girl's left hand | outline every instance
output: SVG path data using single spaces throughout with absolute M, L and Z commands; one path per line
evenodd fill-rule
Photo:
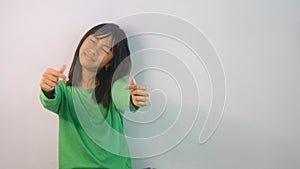
M 129 85 L 124 87 L 125 90 L 131 90 L 130 94 L 131 92 L 132 101 L 135 106 L 142 107 L 146 106 L 148 104 L 149 92 L 148 86 L 144 85 L 140 85 L 136 84 L 136 82 L 133 76 L 131 76 L 130 79 L 130 83 Z

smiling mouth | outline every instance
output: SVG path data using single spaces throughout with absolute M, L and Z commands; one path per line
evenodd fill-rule
M 84 56 L 86 60 L 93 61 L 95 61 L 95 59 L 93 58 L 85 52 L 83 52 L 83 56 Z

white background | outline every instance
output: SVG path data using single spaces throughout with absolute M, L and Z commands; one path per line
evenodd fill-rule
M 277 168 L 294 169 L 300 167 L 299 163 L 300 149 L 299 143 L 300 81 L 299 77 L 300 69 L 300 2 L 296 0 L 279 1 L 264 0 L 240 1 L 236 0 L 222 1 L 162 1 L 154 0 L 147 2 L 135 0 L 127 1 L 60 1 L 56 0 L 48 1 L 2 1 L 0 3 L 0 57 L 1 80 L 0 95 L 1 111 L 0 168 L 7 168 L 50 169 L 57 168 L 58 162 L 58 120 L 57 116 L 43 109 L 39 101 L 39 81 L 44 70 L 48 67 L 58 68 L 62 64 L 70 65 L 76 46 L 84 33 L 95 24 L 112 21 L 129 15 L 147 12 L 155 12 L 168 14 L 182 18 L 191 23 L 204 33 L 216 49 L 223 65 L 226 78 L 227 99 L 224 115 L 218 129 L 209 141 L 201 145 L 197 144 L 201 125 L 201 119 L 197 119 L 195 126 L 186 138 L 178 145 L 171 150 L 161 155 L 145 159 L 133 159 L 133 165 L 135 169 L 151 166 L 161 169 L 173 168 L 202 169 L 239 168 L 248 169 L 272 169 Z M 156 84 L 160 80 L 152 78 L 151 83 Z M 134 126 L 129 126 L 128 131 L 129 135 Z M 210 95 L 209 91 L 204 91 L 202 95 Z M 181 60 L 186 60 L 184 56 L 179 56 Z M 190 112 L 182 112 L 188 116 Z M 139 151 L 143 151 L 143 147 L 139 147 Z M 143 131 L 152 131 L 148 128 Z M 132 41 L 131 46 L 136 46 Z M 177 102 L 171 104 L 177 105 Z

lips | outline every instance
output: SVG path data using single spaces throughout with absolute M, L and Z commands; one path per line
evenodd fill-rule
M 83 52 L 83 56 L 84 56 L 86 60 L 90 61 L 94 61 L 96 60 L 85 52 Z

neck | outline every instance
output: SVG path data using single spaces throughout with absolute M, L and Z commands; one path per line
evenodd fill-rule
M 97 82 L 96 80 L 96 76 L 97 72 L 91 71 L 87 69 L 82 67 L 82 77 L 81 81 L 80 86 L 86 89 L 89 89 L 95 86 Z

